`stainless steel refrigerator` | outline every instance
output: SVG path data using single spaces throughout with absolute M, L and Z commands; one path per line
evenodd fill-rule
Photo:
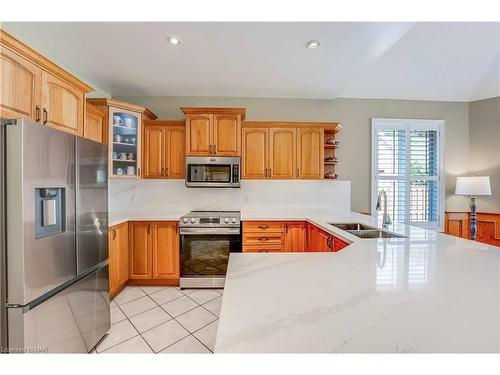
M 107 146 L 25 120 L 3 120 L 0 126 L 1 210 L 1 266 L 0 271 L 2 315 L 2 351 L 17 352 L 38 352 L 69 353 L 89 352 L 107 332 L 110 326 L 108 283 L 108 252 L 107 233 L 108 225 Z

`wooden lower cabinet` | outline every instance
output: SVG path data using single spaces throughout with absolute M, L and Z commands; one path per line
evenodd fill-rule
M 308 224 L 308 238 L 307 251 L 312 252 L 324 252 L 333 251 L 333 236 L 319 228 L 309 223 Z
M 285 225 L 285 244 L 284 251 L 291 252 L 302 252 L 306 251 L 307 241 L 307 222 L 287 222 Z
M 129 279 L 152 279 L 152 253 L 151 226 L 151 222 L 129 222 Z
M 129 266 L 128 255 L 128 223 L 126 222 L 109 228 L 108 237 L 109 270 L 109 288 L 110 298 L 112 298 L 127 284 L 129 272 L 128 264 Z
M 177 222 L 158 222 L 153 224 L 152 233 L 152 279 L 179 279 L 179 235 Z
M 487 213 L 481 212 L 477 214 L 477 241 L 480 242 L 496 246 L 500 246 L 500 213 Z M 445 233 L 451 235 L 466 239 L 470 239 L 470 213 L 466 212 L 445 212 Z
M 177 285 L 179 280 L 179 235 L 177 222 L 129 222 L 129 257 L 130 261 L 129 270 L 129 283 L 137 285 L 143 284 L 164 285 Z
M 340 250 L 349 244 L 312 224 L 301 221 L 290 221 L 286 222 L 278 221 L 245 221 L 243 224 L 243 252 L 334 252 Z

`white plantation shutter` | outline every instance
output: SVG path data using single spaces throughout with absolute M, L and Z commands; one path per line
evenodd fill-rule
M 443 212 L 443 190 L 441 185 L 442 155 L 441 139 L 442 127 L 442 121 L 421 120 L 372 119 L 372 149 L 373 153 L 372 168 L 373 181 L 372 186 L 372 212 L 380 217 L 382 213 L 375 210 L 378 193 L 383 189 L 388 194 L 388 211 L 393 221 L 410 223 L 428 227 L 437 227 L 441 225 Z

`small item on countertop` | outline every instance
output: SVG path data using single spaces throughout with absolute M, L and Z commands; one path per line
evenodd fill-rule
M 325 173 L 324 178 L 327 179 L 337 179 L 338 177 L 338 175 L 332 172 L 329 171 Z

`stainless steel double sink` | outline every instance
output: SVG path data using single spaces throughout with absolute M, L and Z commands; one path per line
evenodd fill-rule
M 358 223 L 328 223 L 331 225 L 336 227 L 360 238 L 370 239 L 379 238 L 407 238 L 404 236 L 392 233 L 373 227 L 364 224 Z

